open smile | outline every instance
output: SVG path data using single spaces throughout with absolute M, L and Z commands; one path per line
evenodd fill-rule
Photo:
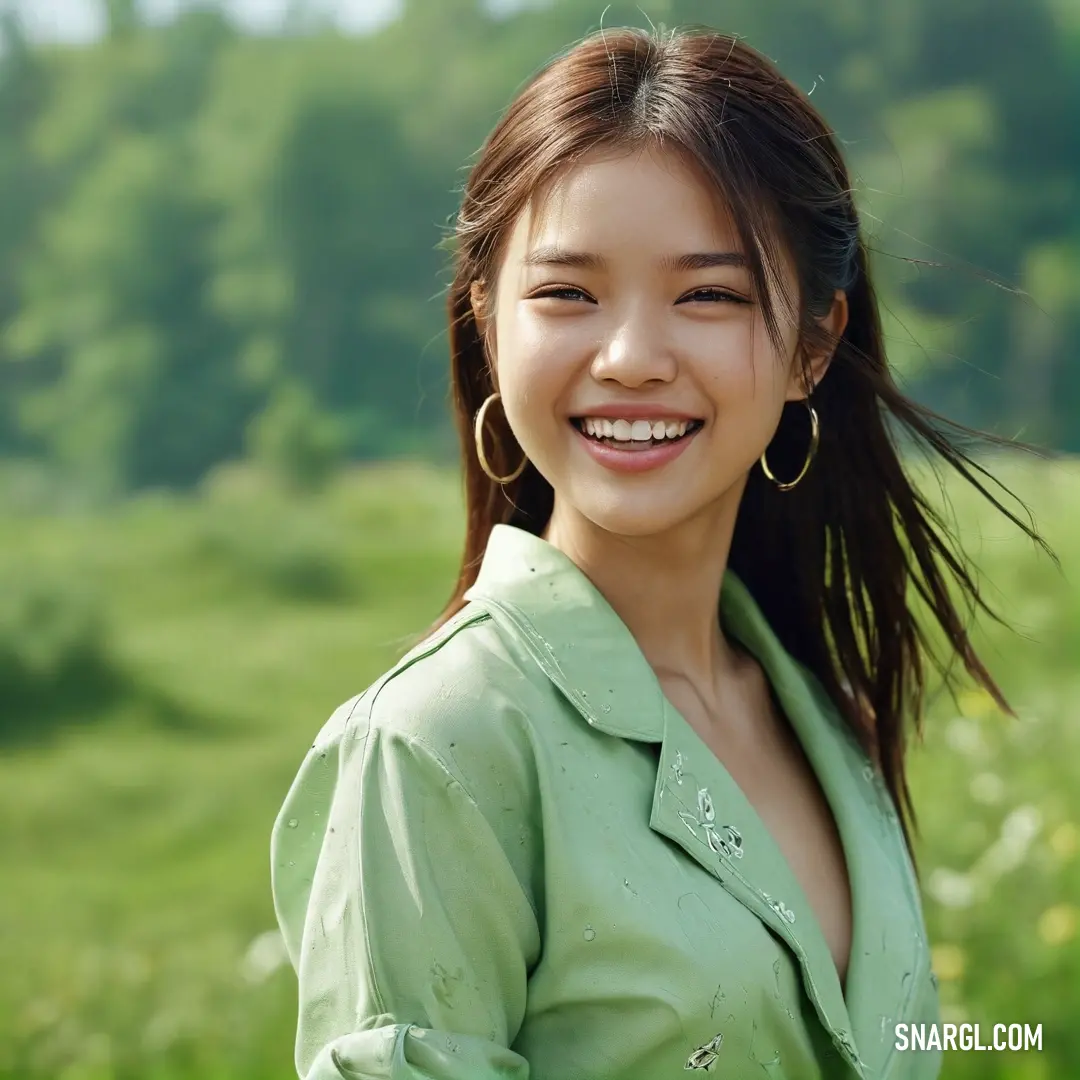
M 602 418 L 572 417 L 569 422 L 587 450 L 597 462 L 614 471 L 625 472 L 638 472 L 649 471 L 670 463 L 682 454 L 704 426 L 703 420 L 609 420 Z

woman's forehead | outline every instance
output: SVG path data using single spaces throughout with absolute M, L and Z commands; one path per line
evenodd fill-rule
M 688 243 L 738 250 L 742 244 L 726 199 L 716 185 L 677 155 L 648 148 L 641 150 L 599 153 L 561 169 L 535 188 L 514 225 L 517 254 L 543 244 L 559 243 L 604 242 L 617 247 L 662 243 L 666 248 Z

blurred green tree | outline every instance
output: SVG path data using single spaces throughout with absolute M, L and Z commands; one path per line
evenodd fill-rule
M 47 176 L 32 151 L 33 127 L 49 95 L 49 73 L 40 55 L 31 48 L 13 11 L 0 9 L 0 328 L 16 316 L 19 306 L 18 272 L 34 240 L 35 226 L 49 192 Z M 0 455 L 27 451 L 27 445 L 17 420 L 17 405 L 26 387 L 26 369 L 11 361 L 0 338 Z
M 214 208 L 200 200 L 186 124 L 199 107 L 215 53 L 229 41 L 229 27 L 219 15 L 195 11 L 160 34 L 123 35 L 57 69 L 58 84 L 37 130 L 44 157 L 64 191 L 43 213 L 35 249 L 20 270 L 21 302 L 4 335 L 6 350 L 27 371 L 17 415 L 24 433 L 94 490 L 111 491 L 148 485 L 193 483 L 214 463 L 242 450 L 242 421 L 254 407 L 255 397 L 230 360 L 235 344 L 228 326 L 214 315 L 204 296 L 216 224 Z
M 121 38 L 136 32 L 141 26 L 140 14 L 137 0 L 103 0 L 107 34 L 111 38 Z
M 107 39 L 91 49 L 30 50 L 9 16 L 0 61 L 0 453 L 40 453 L 102 491 L 193 483 L 216 463 L 263 445 L 303 386 L 312 416 L 327 418 L 350 459 L 448 453 L 454 440 L 444 405 L 446 249 L 439 246 L 454 213 L 464 168 L 515 92 L 549 58 L 601 24 L 674 26 L 706 22 L 747 37 L 815 98 L 847 144 L 878 263 L 895 362 L 918 396 L 961 420 L 1080 450 L 1080 381 L 1073 358 L 1080 340 L 1076 288 L 1080 225 L 1075 176 L 1080 164 L 1080 22 L 1064 0 L 1002 0 L 990 10 L 972 0 L 915 0 L 897 5 L 785 0 L 766 7 L 751 0 L 661 0 L 590 6 L 559 0 L 496 18 L 480 0 L 406 0 L 401 17 L 376 34 L 349 39 L 298 5 L 288 37 L 244 37 L 213 6 L 190 7 L 166 27 L 140 26 L 135 0 L 109 0 Z
M 251 423 L 248 430 L 248 448 L 253 459 L 265 465 L 294 493 L 306 493 L 319 490 L 343 459 L 346 446 L 346 434 L 338 419 L 320 410 L 310 387 L 304 383 L 295 381 L 277 385 L 268 405 Z

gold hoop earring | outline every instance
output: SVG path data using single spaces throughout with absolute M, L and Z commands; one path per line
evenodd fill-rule
M 503 485 L 511 482 L 519 477 L 523 471 L 528 460 L 527 455 L 523 455 L 522 461 L 515 471 L 503 477 L 496 475 L 489 463 L 483 447 L 483 438 L 484 422 L 487 410 L 493 401 L 500 398 L 500 393 L 494 392 L 483 402 L 475 417 L 474 426 L 474 434 L 477 458 L 481 468 L 488 477 L 497 484 Z
M 774 483 L 779 491 L 784 492 L 792 490 L 804 478 L 808 471 L 818 448 L 820 428 L 818 415 L 807 398 L 806 404 L 811 418 L 811 438 L 809 448 L 802 467 L 795 479 L 786 483 L 781 483 L 774 475 L 768 465 L 764 451 L 760 458 L 760 463 L 765 476 Z

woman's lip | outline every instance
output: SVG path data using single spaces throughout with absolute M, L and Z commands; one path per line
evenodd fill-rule
M 647 450 L 624 450 L 606 445 L 587 435 L 571 421 L 570 425 L 578 438 L 585 444 L 585 448 L 597 462 L 612 471 L 630 473 L 643 472 L 662 467 L 678 458 L 703 428 L 666 443 L 662 443 Z
M 648 419 L 681 420 L 689 421 L 701 419 L 679 409 L 673 410 L 668 406 L 658 403 L 643 402 L 638 404 L 618 403 L 592 406 L 592 411 L 587 409 L 575 415 L 571 419 L 583 419 L 587 417 L 634 420 Z

